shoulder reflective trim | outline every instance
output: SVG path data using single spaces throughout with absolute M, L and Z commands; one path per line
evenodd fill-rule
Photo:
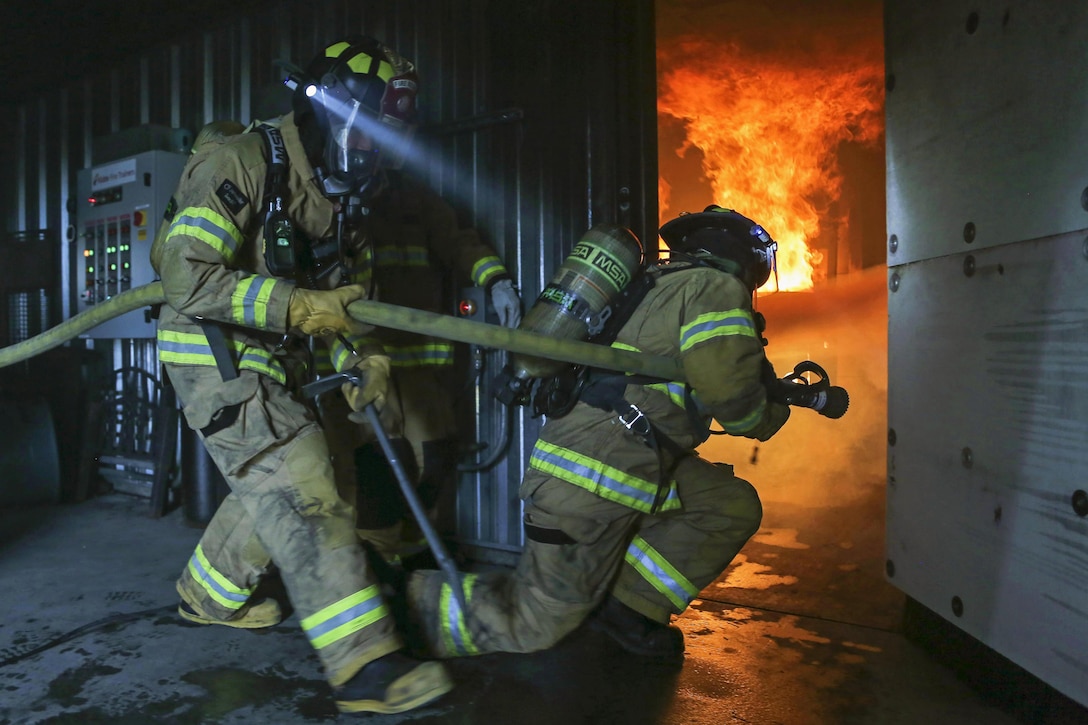
M 240 587 L 233 584 L 222 574 L 215 569 L 207 559 L 199 543 L 190 559 L 188 566 L 189 573 L 214 601 L 226 608 L 233 610 L 238 610 L 246 603 L 253 590 Z
M 340 600 L 303 619 L 300 624 L 315 649 L 321 649 L 363 629 L 387 616 L 388 612 L 381 595 L 379 586 L 375 584 Z
M 457 597 L 453 596 L 452 587 L 447 583 L 443 582 L 440 590 L 439 605 L 441 637 L 447 651 L 450 655 L 472 655 L 479 654 L 479 650 L 473 640 Z M 476 573 L 463 575 L 462 584 L 466 603 L 470 603 L 472 599 L 472 594 L 477 577 Z
M 698 344 L 715 337 L 738 335 L 757 338 L 756 327 L 751 314 L 748 310 L 741 308 L 721 312 L 707 313 L 699 316 L 692 322 L 682 327 L 680 331 L 680 350 L 685 351 Z
M 582 488 L 602 498 L 608 499 L 642 512 L 650 513 L 656 496 L 657 484 L 635 476 L 575 451 L 538 439 L 531 454 L 530 467 Z M 675 481 L 670 481 L 669 490 L 659 511 L 681 508 Z
M 507 274 L 507 270 L 497 256 L 491 255 L 482 258 L 474 264 L 471 270 L 471 278 L 474 284 L 481 287 L 485 286 L 490 279 L 498 275 Z
M 228 262 L 232 262 L 238 248 L 242 242 L 242 235 L 236 226 L 227 218 L 211 209 L 202 207 L 188 207 L 180 211 L 170 226 L 164 241 L 166 242 L 177 236 L 190 236 L 203 242 L 213 248 Z
M 237 285 L 231 296 L 232 306 L 232 313 L 234 321 L 240 324 L 261 329 L 267 329 L 268 325 L 267 315 L 269 302 L 273 290 L 278 283 L 275 279 L 258 275 L 254 275 L 242 279 Z
M 160 362 L 183 365 L 193 365 L 217 367 L 212 351 L 203 333 L 190 333 L 159 329 L 157 333 L 157 344 Z M 227 343 L 232 349 L 239 368 L 265 375 L 281 383 L 286 383 L 286 375 L 281 362 L 268 351 L 261 348 L 247 347 L 243 342 L 227 338 Z
M 754 428 L 764 416 L 767 404 L 764 399 L 750 414 L 741 419 L 732 421 L 719 421 L 724 431 L 733 434 L 742 434 L 747 432 Z
M 420 345 L 406 346 L 398 346 L 384 345 L 394 367 L 418 367 L 432 365 L 454 365 L 454 346 L 450 343 L 437 342 Z
M 671 602 L 679 613 L 684 611 L 694 598 L 698 596 L 699 590 L 643 538 L 637 534 L 628 547 L 624 560 L 635 569 L 646 581 Z
M 430 258 L 427 248 L 419 245 L 406 245 L 404 246 L 381 246 L 376 251 L 376 267 L 385 269 L 399 267 L 425 267 L 430 266 Z

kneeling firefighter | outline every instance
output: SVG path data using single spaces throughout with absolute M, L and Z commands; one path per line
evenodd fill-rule
M 187 422 L 198 434 L 232 490 L 211 520 L 178 583 L 181 617 L 198 624 L 253 628 L 276 625 L 284 616 L 277 601 L 253 595 L 268 573 L 277 568 L 302 627 L 321 660 L 341 711 L 402 712 L 434 700 L 453 687 L 443 666 L 410 657 L 355 531 L 355 510 L 337 494 L 328 445 L 310 405 L 299 397 L 309 340 L 328 346 L 338 370 L 360 372 L 366 384 L 343 391 L 355 411 L 383 404 L 391 361 L 347 312 L 347 305 L 368 295 L 357 274 L 367 238 L 359 229 L 365 203 L 380 182 L 381 163 L 402 141 L 414 108 L 416 81 L 412 64 L 372 38 L 352 37 L 328 46 L 311 65 L 311 76 L 296 78 L 294 111 L 245 133 L 209 138 L 187 163 L 168 212 L 169 226 L 151 249 L 166 299 L 158 324 L 158 355 L 182 403 Z
M 683 659 L 683 636 L 670 621 L 722 572 L 760 524 L 763 510 L 754 487 L 734 475 L 731 466 L 703 461 L 693 449 L 707 437 L 712 418 L 729 434 L 766 441 L 788 421 L 789 407 L 769 399 L 763 380 L 768 366 L 752 301 L 756 289 L 766 282 L 774 266 L 776 244 L 762 227 L 733 210 L 712 206 L 700 213 L 686 214 L 665 224 L 659 232 L 672 249 L 671 261 L 636 270 L 635 279 L 620 287 L 639 290 L 626 311 L 623 304 L 605 304 L 612 317 L 596 335 L 617 348 L 671 357 L 681 362 L 687 383 L 594 372 L 575 376 L 575 384 L 542 385 L 536 409 L 548 415 L 521 486 L 526 544 L 515 573 L 466 574 L 462 580 L 468 611 L 462 611 L 440 571 L 414 572 L 408 580 L 407 601 L 414 634 L 430 654 L 444 657 L 500 651 L 525 652 L 549 647 L 592 615 L 592 621 L 631 653 L 674 663 Z M 607 288 L 609 283 L 598 277 L 580 286 L 575 277 L 599 271 L 621 283 L 631 244 L 614 242 L 635 237 L 627 229 L 597 226 L 583 239 L 526 317 L 524 328 L 535 321 L 560 326 L 583 319 L 585 330 L 601 322 L 602 305 L 589 298 L 590 290 Z M 533 361 L 515 360 L 505 386 L 509 398 L 523 403 L 527 379 L 538 374 Z

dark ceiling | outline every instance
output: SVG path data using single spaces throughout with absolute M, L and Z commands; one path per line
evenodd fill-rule
M 75 80 L 96 67 L 108 67 L 156 45 L 212 27 L 266 4 L 252 0 L 46 0 L 0 0 L 0 68 L 4 72 L 0 88 L 0 102 L 20 101 L 40 91 Z

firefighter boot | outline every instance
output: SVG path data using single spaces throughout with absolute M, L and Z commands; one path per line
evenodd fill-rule
M 221 619 L 213 617 L 205 613 L 197 606 L 191 604 L 183 599 L 179 605 L 178 612 L 181 617 L 189 621 L 200 624 L 218 624 L 236 628 L 253 629 L 275 626 L 285 618 L 278 602 L 272 598 L 264 598 L 242 607 L 236 616 L 229 619 Z
M 684 640 L 682 631 L 674 625 L 657 622 L 648 618 L 632 609 L 613 596 L 609 596 L 601 607 L 592 617 L 590 626 L 605 633 L 620 645 L 626 651 L 666 664 L 678 665 L 682 663 L 684 655 Z
M 403 712 L 429 703 L 451 690 L 453 686 L 444 666 L 438 662 L 417 660 L 397 650 L 367 664 L 349 680 L 335 691 L 336 705 L 344 713 L 373 712 L 389 714 Z

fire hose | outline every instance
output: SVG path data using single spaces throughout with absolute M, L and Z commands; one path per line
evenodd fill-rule
M 577 340 L 567 339 L 368 300 L 360 300 L 349 305 L 348 311 L 354 319 L 366 324 L 439 337 L 450 340 L 532 356 L 621 372 L 653 376 L 671 381 L 685 381 L 685 376 L 680 362 L 668 357 L 624 350 Z M 0 369 L 57 347 L 104 322 L 131 311 L 164 303 L 165 299 L 161 282 L 153 282 L 123 292 L 30 339 L 0 349 Z M 780 379 L 766 381 L 769 398 L 788 405 L 808 407 L 829 418 L 838 418 L 846 412 L 849 400 L 845 389 L 830 384 L 826 371 L 811 361 L 804 361 L 796 366 L 793 373 Z M 421 507 L 412 506 L 414 490 L 406 497 L 438 561 L 442 564 L 444 549 L 432 529 L 427 534 L 429 522 Z M 393 464 L 395 456 L 375 416 L 368 408 L 367 413 L 383 450 L 394 469 L 399 482 L 404 473 Z M 810 384 L 804 374 L 814 374 L 819 378 Z M 460 599 L 464 596 L 459 584 L 453 587 Z M 453 567 L 447 554 L 445 567 Z M 346 380 L 336 379 L 334 385 L 341 385 Z

